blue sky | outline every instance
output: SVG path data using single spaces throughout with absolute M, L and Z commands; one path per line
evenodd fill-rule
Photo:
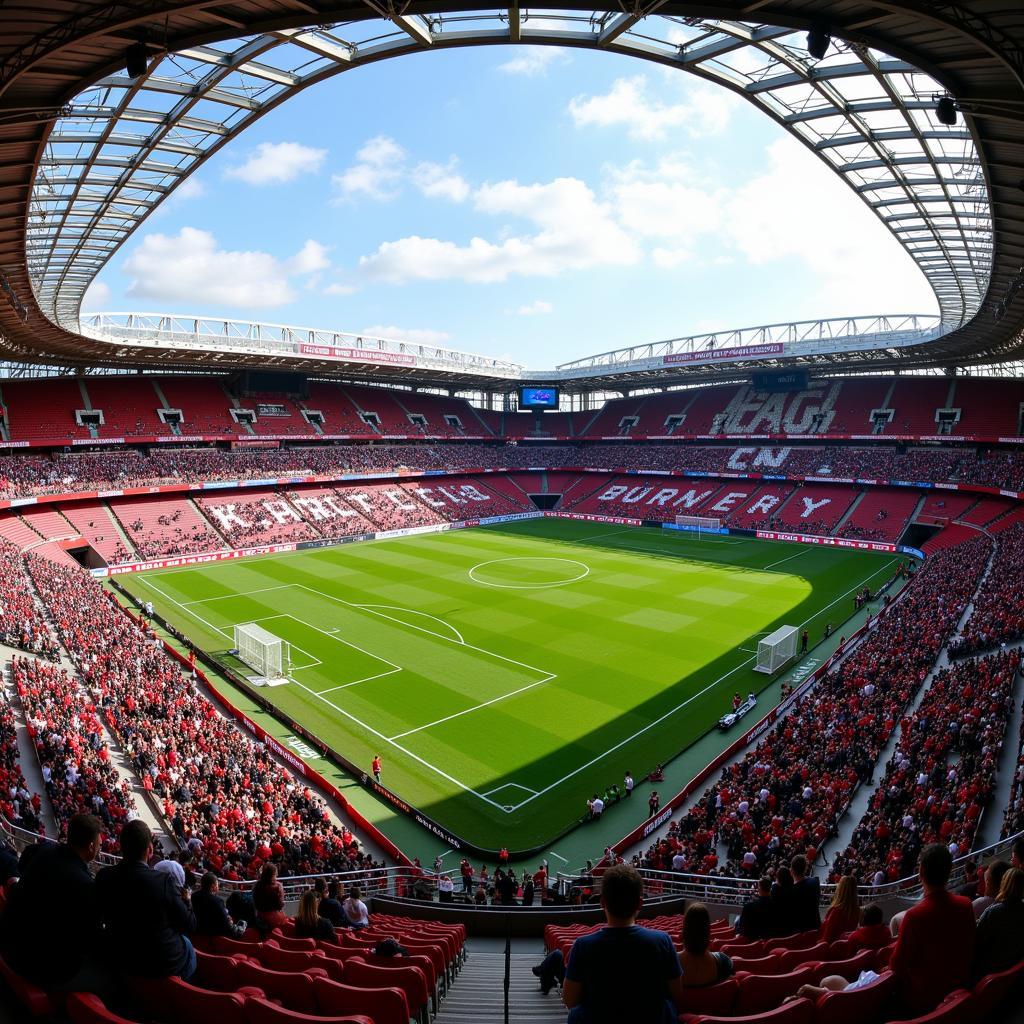
M 826 168 L 751 106 L 694 77 L 617 55 L 536 47 L 481 47 L 414 55 L 348 72 L 283 104 L 207 163 L 131 239 L 94 284 L 83 308 L 222 315 L 422 340 L 515 359 L 537 368 L 608 349 L 703 331 L 803 318 L 935 310 L 931 292 L 910 260 L 869 212 Z

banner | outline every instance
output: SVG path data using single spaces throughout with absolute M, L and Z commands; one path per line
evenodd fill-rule
M 691 352 L 669 354 L 663 357 L 663 365 L 676 365 L 715 361 L 746 359 L 782 355 L 785 346 L 781 343 L 756 344 L 718 349 L 707 349 Z
M 323 345 L 315 345 L 302 343 L 298 346 L 300 354 L 335 360 L 413 366 L 417 363 L 412 355 L 375 350 L 345 348 Z

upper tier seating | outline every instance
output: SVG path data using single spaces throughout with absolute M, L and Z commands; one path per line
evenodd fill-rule
M 1024 396 L 1018 380 L 963 377 L 956 380 L 954 406 L 960 409 L 960 417 L 953 432 L 965 436 L 995 436 L 1018 437 L 1021 433 L 1021 408 Z
M 83 383 L 94 410 L 102 410 L 104 421 L 98 432 L 100 437 L 113 437 L 152 436 L 169 435 L 172 431 L 159 418 L 157 411 L 162 405 L 150 379 L 142 378 L 131 388 L 126 387 L 124 381 L 111 377 L 93 376 Z
M 51 378 L 42 380 L 20 381 L 4 381 L 0 386 L 3 404 L 6 408 L 9 436 L 14 441 L 41 440 L 63 443 L 70 439 L 90 437 L 89 428 L 78 425 L 75 418 L 75 410 L 86 408 L 77 380 L 64 378 Z
M 220 380 L 215 378 L 190 377 L 182 378 L 169 377 L 160 379 L 160 387 L 170 407 L 181 411 L 182 419 L 180 429 L 182 435 L 214 435 L 235 436 L 245 433 L 229 414 L 231 404 Z M 171 431 L 165 427 L 160 433 L 169 435 Z
M 922 377 L 913 378 L 897 377 L 888 405 L 894 410 L 893 418 L 884 430 L 886 434 L 904 435 L 908 434 L 931 435 L 941 433 L 936 418 L 937 410 L 946 408 L 951 382 L 948 378 Z

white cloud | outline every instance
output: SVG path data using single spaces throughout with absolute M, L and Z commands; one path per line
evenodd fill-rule
M 206 195 L 206 186 L 202 181 L 196 178 L 190 177 L 184 180 L 179 186 L 177 186 L 172 194 L 172 198 L 177 201 L 188 201 L 200 198 Z
M 415 328 L 403 328 L 393 325 L 374 325 L 364 329 L 361 333 L 364 337 L 378 337 L 391 340 L 403 341 L 411 344 L 442 345 L 450 339 L 450 333 L 431 329 Z
M 457 158 L 453 157 L 445 165 L 429 162 L 421 162 L 411 172 L 412 183 L 424 196 L 449 200 L 456 203 L 463 202 L 469 195 L 471 190 L 467 181 L 456 170 L 458 163 Z
M 268 308 L 286 304 L 296 298 L 291 278 L 315 270 L 324 259 L 324 247 L 310 240 L 292 259 L 282 261 L 268 253 L 260 251 L 232 251 L 218 248 L 216 237 L 211 232 L 191 227 L 183 227 L 177 235 L 150 234 L 125 259 L 123 269 L 131 280 L 126 292 L 129 297 L 188 303 L 191 307 L 206 304 L 239 308 Z
M 656 96 L 648 95 L 648 77 L 643 74 L 616 80 L 609 91 L 602 95 L 573 97 L 569 105 L 569 112 L 577 127 L 625 127 L 630 137 L 643 140 L 661 140 L 670 132 L 684 132 L 692 139 L 719 133 L 725 129 L 737 100 L 723 88 L 710 86 L 694 86 L 687 84 L 683 97 L 677 102 L 667 102 Z
M 301 176 L 317 172 L 322 165 L 327 151 L 292 142 L 276 143 L 260 143 L 243 164 L 226 169 L 224 177 L 242 180 L 250 185 L 259 186 L 291 182 Z
M 684 263 L 692 261 L 695 257 L 693 251 L 685 248 L 677 247 L 673 248 L 657 247 L 651 251 L 651 257 L 655 265 L 663 269 L 674 269 Z
M 101 281 L 93 281 L 86 290 L 82 303 L 82 312 L 103 311 L 110 305 L 111 289 L 107 284 Z
M 550 314 L 553 310 L 553 305 L 549 302 L 539 299 L 529 304 L 525 304 L 520 306 L 514 311 L 516 315 L 523 316 L 533 316 Z
M 523 185 L 514 180 L 482 185 L 474 194 L 474 208 L 483 213 L 516 217 L 530 222 L 538 229 L 534 234 L 519 235 L 509 234 L 497 243 L 476 236 L 463 245 L 447 240 L 410 236 L 381 244 L 376 251 L 359 259 L 359 271 L 365 279 L 394 283 L 422 280 L 460 279 L 479 283 L 501 282 L 512 276 L 553 276 L 566 270 L 637 263 L 640 251 L 628 233 L 617 223 L 609 206 L 599 201 L 591 189 L 577 178 L 560 178 L 545 184 Z
M 332 176 L 332 184 L 340 200 L 360 196 L 379 201 L 391 200 L 398 195 L 406 161 L 406 151 L 389 136 L 379 135 L 369 140 L 357 151 L 356 161 L 343 172 Z
M 327 255 L 327 247 L 317 241 L 310 239 L 304 243 L 303 248 L 288 262 L 289 270 L 294 274 L 300 275 L 309 274 L 327 269 L 330 265 Z
M 529 77 L 537 77 L 546 75 L 548 68 L 554 64 L 566 62 L 569 58 L 565 48 L 556 46 L 529 45 L 520 49 L 515 57 L 497 66 L 498 70 L 507 74 Z M 545 24 L 544 29 L 551 29 L 549 25 Z
M 765 171 L 735 191 L 724 210 L 723 226 L 731 246 L 755 266 L 790 259 L 802 261 L 820 277 L 813 306 L 843 315 L 868 309 L 891 312 L 934 310 L 936 301 L 923 275 L 887 230 L 871 215 L 862 202 L 797 141 L 784 137 L 768 147 Z

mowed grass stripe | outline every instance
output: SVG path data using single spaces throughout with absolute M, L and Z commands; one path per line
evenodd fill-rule
M 746 541 L 730 545 L 690 536 L 554 520 L 537 520 L 491 528 L 420 536 L 151 574 L 172 601 L 163 601 L 139 579 L 126 581 L 210 650 L 223 650 L 225 638 L 188 615 L 191 600 L 205 620 L 223 626 L 242 611 L 286 612 L 303 621 L 288 638 L 325 662 L 296 676 L 325 698 L 290 685 L 267 692 L 284 711 L 360 764 L 383 752 L 388 785 L 454 830 L 481 845 L 531 845 L 548 839 L 575 817 L 588 793 L 620 779 L 626 766 L 640 774 L 702 734 L 728 706 L 732 691 L 760 688 L 767 680 L 749 670 L 755 638 L 782 622 L 807 622 L 816 638 L 828 620 L 837 628 L 853 609 L 851 589 L 873 574 L 880 583 L 893 559 L 836 549 Z M 482 561 L 505 558 L 580 560 L 591 569 L 588 577 L 563 588 L 507 590 L 472 583 L 467 572 Z M 383 678 L 335 690 L 327 681 L 356 678 L 330 639 L 311 627 L 338 634 L 403 669 Z M 343 603 L 391 605 L 381 616 Z M 454 642 L 457 635 L 492 654 L 474 653 Z M 533 667 L 533 673 L 496 660 L 499 654 Z M 236 609 L 231 596 L 274 587 L 240 600 Z M 473 794 L 498 793 L 493 805 Z M 324 701 L 365 722 L 365 729 Z M 384 741 L 394 736 L 409 756 Z M 522 806 L 506 814 L 498 803 Z M 629 544 L 652 551 L 621 551 Z

